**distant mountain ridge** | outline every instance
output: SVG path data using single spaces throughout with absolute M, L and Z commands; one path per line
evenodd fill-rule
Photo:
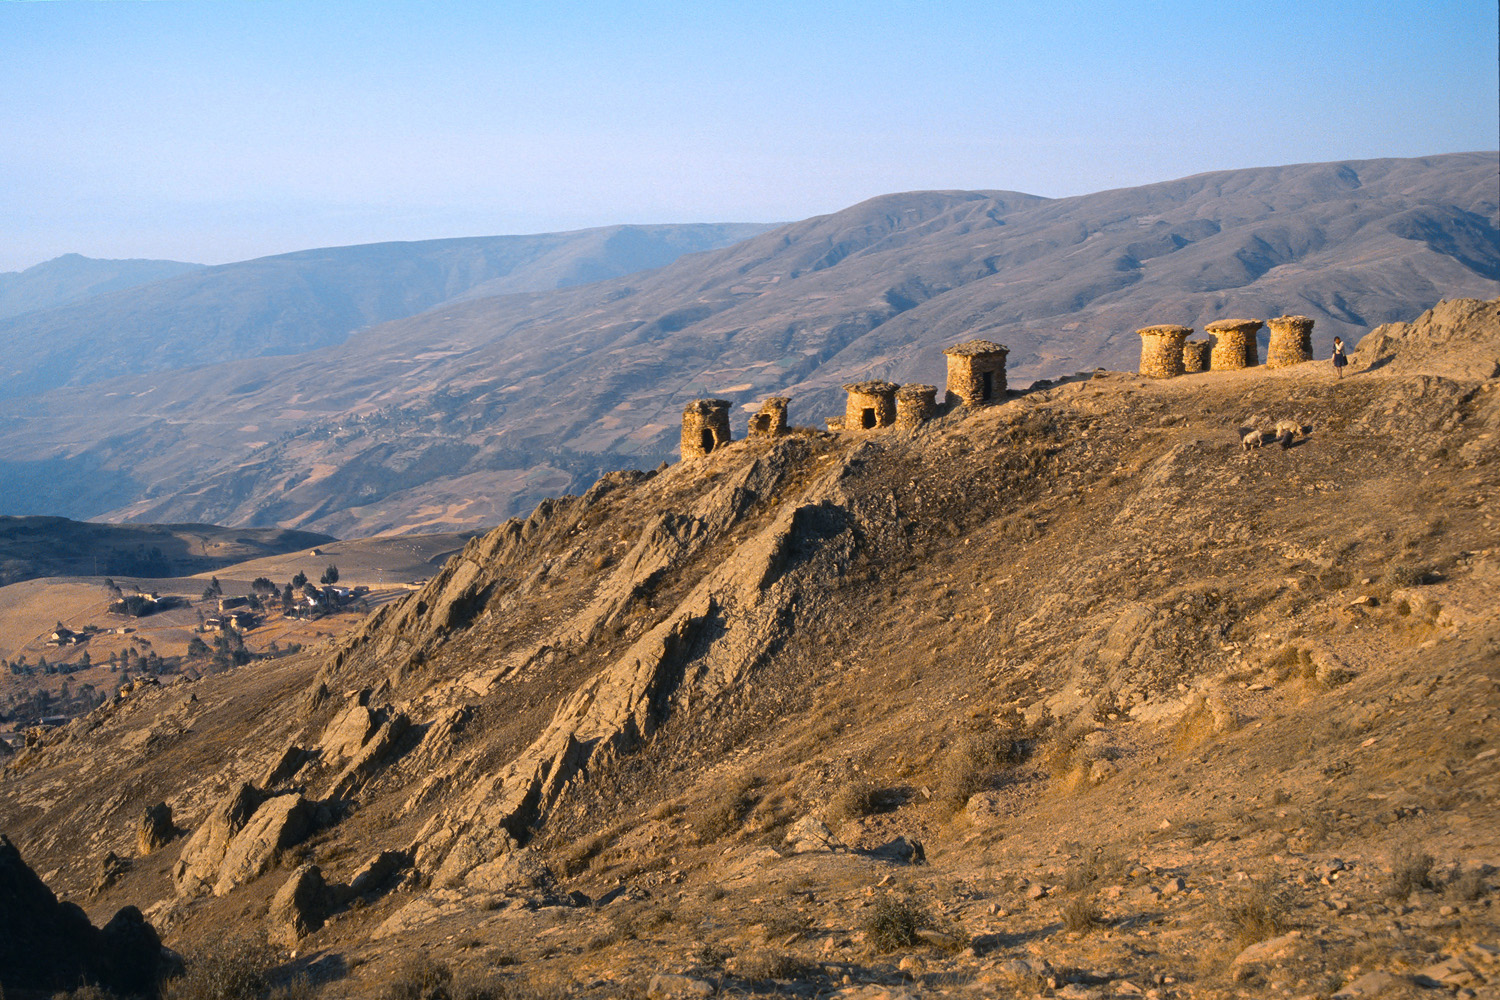
M 69 253 L 18 272 L 0 273 L 0 319 L 61 306 L 97 295 L 131 288 L 201 269 L 205 265 L 166 260 L 134 259 L 119 260 L 90 258 L 74 253 Z
M 117 379 L 86 390 L 61 390 L 0 408 L 0 502 L 11 509 L 49 494 L 87 505 L 55 511 L 76 516 L 288 526 L 342 535 L 465 529 L 524 513 L 542 497 L 580 489 L 608 468 L 653 465 L 674 453 L 682 405 L 706 394 L 749 405 L 772 393 L 791 395 L 792 422 L 815 426 L 842 409 L 841 382 L 870 377 L 942 383 L 945 346 L 970 338 L 1008 344 L 1012 384 L 1098 366 L 1133 369 L 1139 354 L 1138 327 L 1170 321 L 1200 329 L 1212 319 L 1297 313 L 1312 316 L 1320 355 L 1335 334 L 1352 343 L 1378 323 L 1410 320 L 1443 298 L 1500 296 L 1500 153 L 1465 154 L 1226 171 L 1060 200 L 995 190 L 890 194 L 643 273 L 572 288 L 459 301 L 365 331 L 349 342 L 292 358 L 247 360 L 154 379 Z M 736 405 L 736 434 L 749 411 Z
M 313 249 L 210 267 L 182 265 L 192 271 L 115 290 L 99 287 L 89 298 L 0 321 L 0 341 L 9 356 L 0 366 L 0 398 L 22 396 L 64 385 L 85 385 L 122 374 L 174 370 L 248 357 L 288 355 L 342 343 L 352 332 L 374 324 L 413 315 L 447 301 L 467 297 L 560 288 L 664 266 L 684 254 L 717 248 L 767 229 L 766 223 L 614 226 L 564 233 L 393 242 Z

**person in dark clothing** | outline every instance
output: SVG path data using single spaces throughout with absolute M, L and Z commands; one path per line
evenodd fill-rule
M 1333 344 L 1332 363 L 1340 379 L 1342 378 L 1343 372 L 1348 363 L 1345 351 L 1345 347 L 1341 338 L 1335 337 Z

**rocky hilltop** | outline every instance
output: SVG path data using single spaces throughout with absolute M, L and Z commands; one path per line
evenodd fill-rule
M 1500 220 L 1494 152 L 1410 159 L 1354 161 L 1228 171 L 1057 200 L 1004 191 L 929 191 L 886 195 L 641 273 L 559 290 L 454 301 L 293 358 L 261 358 L 66 389 L 0 404 L 0 508 L 119 520 L 278 525 L 353 537 L 378 533 L 469 529 L 525 514 L 543 497 L 583 491 L 605 470 L 651 466 L 674 453 L 680 410 L 690 399 L 713 395 L 733 402 L 736 428 L 767 395 L 790 395 L 792 420 L 813 425 L 842 408 L 841 384 L 864 379 L 930 382 L 943 368 L 943 348 L 976 337 L 1007 345 L 1015 385 L 1099 365 L 1134 368 L 1141 326 L 1170 323 L 1196 328 L 1230 316 L 1306 315 L 1316 320 L 1314 347 L 1324 358 L 1335 334 L 1351 342 L 1380 322 L 1411 320 L 1442 298 L 1500 295 Z M 400 265 L 361 270 L 357 300 L 380 299 Z M 140 315 L 145 330 L 198 328 L 151 310 Z M 328 343 L 285 321 L 279 329 L 300 347 Z M 236 309 L 258 300 L 229 295 Z
M 1012 393 L 1002 404 L 950 413 L 914 431 L 751 438 L 654 472 L 616 472 L 473 540 L 424 589 L 380 611 L 338 647 L 168 687 L 139 686 L 12 757 L 0 782 L 2 828 L 47 883 L 96 917 L 133 903 L 192 967 L 233 935 L 264 930 L 324 996 L 377 996 L 418 978 L 413 956 L 502 995 L 643 996 L 738 994 L 1131 997 L 1481 996 L 1498 982 L 1500 658 L 1500 301 L 1457 300 L 1363 338 L 1342 381 L 1325 362 L 1154 379 L 1101 370 Z M 1252 451 L 1241 439 L 1285 421 L 1298 431 Z

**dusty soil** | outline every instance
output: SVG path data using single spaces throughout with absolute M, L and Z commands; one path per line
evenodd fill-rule
M 98 922 L 126 902 L 141 905 L 172 947 L 190 954 L 266 929 L 287 943 L 280 974 L 306 973 L 323 996 L 382 997 L 423 955 L 499 992 L 597 997 L 682 995 L 1184 997 L 1493 996 L 1500 977 L 1500 808 L 1500 530 L 1500 303 L 1450 307 L 1366 343 L 1341 382 L 1322 364 L 1151 380 L 1103 371 L 940 420 L 916 433 L 748 441 L 654 475 L 616 476 L 474 541 L 422 590 L 378 613 L 333 651 L 129 695 L 11 760 L 0 783 L 0 824 L 36 869 Z M 323 805 L 315 831 L 267 854 L 268 868 L 217 895 L 183 887 L 174 870 L 205 855 L 196 835 L 138 857 L 134 823 L 147 804 L 168 802 L 180 827 L 205 831 L 240 781 Z M 341 898 L 318 930 L 292 930 L 272 897 L 310 864 L 340 887 L 380 851 L 402 852 L 399 874 Z M 1244 428 L 1285 420 L 1307 428 L 1286 446 L 1241 450 Z M 133 858 L 132 868 L 101 888 L 98 864 L 107 850 Z

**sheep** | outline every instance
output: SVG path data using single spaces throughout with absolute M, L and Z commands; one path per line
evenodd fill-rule
M 1242 450 L 1247 452 L 1253 448 L 1260 448 L 1264 442 L 1264 437 L 1263 432 L 1258 429 L 1253 429 L 1242 434 L 1241 440 Z
M 1299 434 L 1306 434 L 1307 430 L 1297 421 L 1282 419 L 1276 424 L 1274 430 L 1274 437 L 1284 448 L 1289 448 Z

